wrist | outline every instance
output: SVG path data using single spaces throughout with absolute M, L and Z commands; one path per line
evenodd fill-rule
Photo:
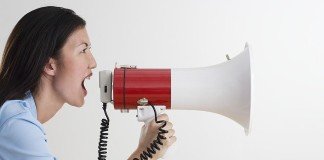
M 140 155 L 143 153 L 144 149 L 141 148 L 137 148 L 131 155 L 127 160 L 134 160 L 135 158 L 140 159 Z M 149 160 L 157 160 L 157 158 L 155 158 L 154 154 L 153 157 L 148 159 Z
M 136 149 L 130 156 L 127 160 L 134 160 L 135 158 L 140 159 L 140 154 L 142 153 L 138 150 L 140 149 Z

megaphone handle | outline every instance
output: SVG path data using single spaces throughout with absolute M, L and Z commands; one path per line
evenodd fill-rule
M 137 117 L 139 122 L 145 122 L 143 123 L 147 124 L 152 120 L 154 120 L 155 116 L 155 114 L 153 108 L 150 106 L 138 106 L 137 109 Z M 154 106 L 156 112 L 156 116 L 158 116 L 162 114 L 163 114 L 166 109 L 166 106 L 161 105 L 158 105 Z
M 163 106 L 159 105 L 155 106 L 151 105 L 153 107 L 145 106 L 138 106 L 137 109 L 138 112 L 137 117 L 139 122 L 144 122 L 146 126 L 147 125 L 153 120 L 155 120 L 157 124 L 158 123 L 164 123 L 159 129 L 159 133 L 157 139 L 158 142 L 160 138 L 161 140 L 164 132 L 165 134 L 166 132 L 166 131 L 162 129 L 166 124 L 166 122 L 164 121 L 157 121 L 157 119 L 156 117 L 164 112 L 166 108 L 166 106 Z M 167 157 L 169 148 L 165 153 L 162 159 L 164 159 Z M 149 149 L 148 151 L 143 151 L 143 153 L 149 154 L 153 154 L 155 153 L 150 153 Z M 142 156 L 146 155 L 144 154 L 140 155 Z M 155 145 L 150 145 L 153 146 L 157 146 Z M 155 143 L 157 142 L 153 142 L 151 143 Z M 153 151 L 153 148 L 152 149 Z

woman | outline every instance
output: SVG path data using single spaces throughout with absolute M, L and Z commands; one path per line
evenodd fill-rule
M 20 19 L 10 35 L 5 47 L 0 68 L 0 160 L 7 160 L 19 159 L 30 160 L 44 160 L 55 159 L 48 148 L 44 131 L 42 124 L 49 120 L 59 111 L 65 102 L 72 106 L 81 107 L 84 103 L 84 98 L 87 94 L 87 91 L 83 84 L 85 79 L 89 79 L 92 75 L 92 71 L 97 65 L 95 60 L 90 51 L 91 44 L 85 27 L 86 22 L 71 10 L 53 6 L 49 6 L 36 9 L 30 12 Z M 157 131 L 160 126 L 153 121 L 149 125 L 145 126 L 141 135 L 138 147 L 128 159 L 134 159 L 139 158 L 141 153 L 146 150 L 157 135 Z M 158 119 L 167 121 L 167 125 L 163 128 L 169 132 L 165 134 L 166 139 L 163 140 L 164 145 L 160 146 L 161 149 L 150 159 L 157 159 L 162 156 L 170 145 L 175 142 L 174 131 L 171 124 L 168 120 L 167 115 L 161 115 Z

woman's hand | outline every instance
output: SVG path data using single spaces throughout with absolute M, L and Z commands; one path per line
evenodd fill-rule
M 134 160 L 132 159 L 136 158 L 140 159 L 140 154 L 144 153 L 143 152 L 143 151 L 147 152 L 147 148 L 151 148 L 150 145 L 155 140 L 157 140 L 159 129 L 164 123 L 156 123 L 154 118 L 153 120 L 143 126 L 141 130 L 141 134 L 138 147 L 134 153 L 130 156 L 129 160 Z M 156 150 L 156 152 L 150 160 L 156 160 L 162 157 L 170 146 L 176 141 L 176 137 L 174 135 L 175 131 L 172 128 L 173 126 L 168 117 L 166 114 L 162 114 L 157 117 L 158 122 L 159 121 L 166 121 L 166 126 L 162 128 L 162 129 L 167 131 L 168 132 L 162 135 L 167 139 L 161 139 L 162 144 L 164 145 L 157 144 L 160 149 L 161 150 Z

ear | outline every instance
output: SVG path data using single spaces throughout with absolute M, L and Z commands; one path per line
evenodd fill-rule
M 58 68 L 57 67 L 57 60 L 56 60 L 52 58 L 50 58 L 48 62 L 46 64 L 44 68 L 44 74 L 48 75 L 53 76 L 55 75 Z

